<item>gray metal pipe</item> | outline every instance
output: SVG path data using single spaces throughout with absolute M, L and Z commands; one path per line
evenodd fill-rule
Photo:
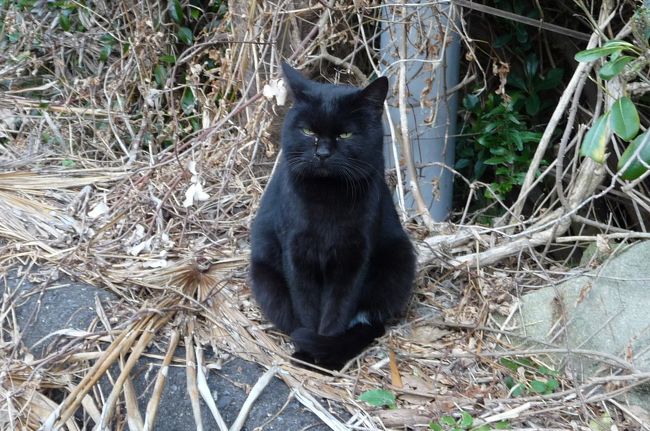
M 389 111 L 393 123 L 399 131 L 400 119 L 398 93 L 399 62 L 403 61 L 406 65 L 406 84 L 408 97 L 406 101 L 410 142 L 417 173 L 417 181 L 424 199 L 434 221 L 442 221 L 447 218 L 451 209 L 453 188 L 453 174 L 443 166 L 454 167 L 454 155 L 458 98 L 455 93 L 449 94 L 449 90 L 457 84 L 459 79 L 460 39 L 454 28 L 456 9 L 447 2 L 434 2 L 421 0 L 399 1 L 386 1 L 383 11 L 383 31 L 381 39 L 381 71 L 391 79 L 392 94 L 388 97 Z M 391 138 L 386 138 L 385 151 L 388 167 L 395 167 Z M 406 193 L 405 204 L 408 214 L 414 207 L 413 193 Z M 408 178 L 407 185 L 413 180 Z

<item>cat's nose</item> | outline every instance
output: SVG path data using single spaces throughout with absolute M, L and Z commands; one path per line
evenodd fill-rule
M 320 146 L 316 147 L 315 156 L 321 161 L 323 161 L 331 156 L 331 152 L 330 149 L 325 146 Z

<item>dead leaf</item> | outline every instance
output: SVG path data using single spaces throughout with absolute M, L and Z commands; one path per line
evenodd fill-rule
M 380 418 L 384 426 L 389 428 L 398 427 L 401 429 L 404 427 L 427 426 L 433 416 L 433 413 L 425 409 L 418 409 L 398 408 L 400 409 L 380 410 L 373 413 Z
M 422 344 L 427 344 L 440 339 L 449 334 L 450 334 L 450 331 L 433 326 L 429 325 L 423 325 L 412 328 L 411 337 L 412 341 Z

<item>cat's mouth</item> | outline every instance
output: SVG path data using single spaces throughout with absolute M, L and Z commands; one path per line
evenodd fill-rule
M 310 177 L 313 178 L 332 178 L 338 176 L 337 170 L 335 167 L 336 163 L 333 163 L 329 160 L 324 160 L 317 157 L 313 157 L 304 155 L 298 159 L 290 160 L 289 164 L 293 173 L 298 176 L 306 178 Z
M 328 177 L 332 175 L 332 172 L 324 162 L 315 162 L 313 163 L 312 172 L 313 176 L 322 177 Z
M 330 164 L 326 160 L 318 158 L 315 154 L 310 163 L 310 175 L 318 177 L 328 177 L 332 175 Z

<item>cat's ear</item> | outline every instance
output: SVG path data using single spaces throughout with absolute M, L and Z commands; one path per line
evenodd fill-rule
M 383 103 L 386 97 L 388 89 L 388 79 L 385 77 L 379 77 L 369 84 L 362 90 L 361 89 L 360 95 L 363 99 L 376 107 L 381 109 L 383 107 Z
M 283 71 L 285 82 L 287 83 L 292 95 L 293 95 L 294 99 L 305 99 L 305 95 L 308 85 L 308 80 L 298 71 L 290 66 L 286 62 L 282 62 L 281 66 Z

